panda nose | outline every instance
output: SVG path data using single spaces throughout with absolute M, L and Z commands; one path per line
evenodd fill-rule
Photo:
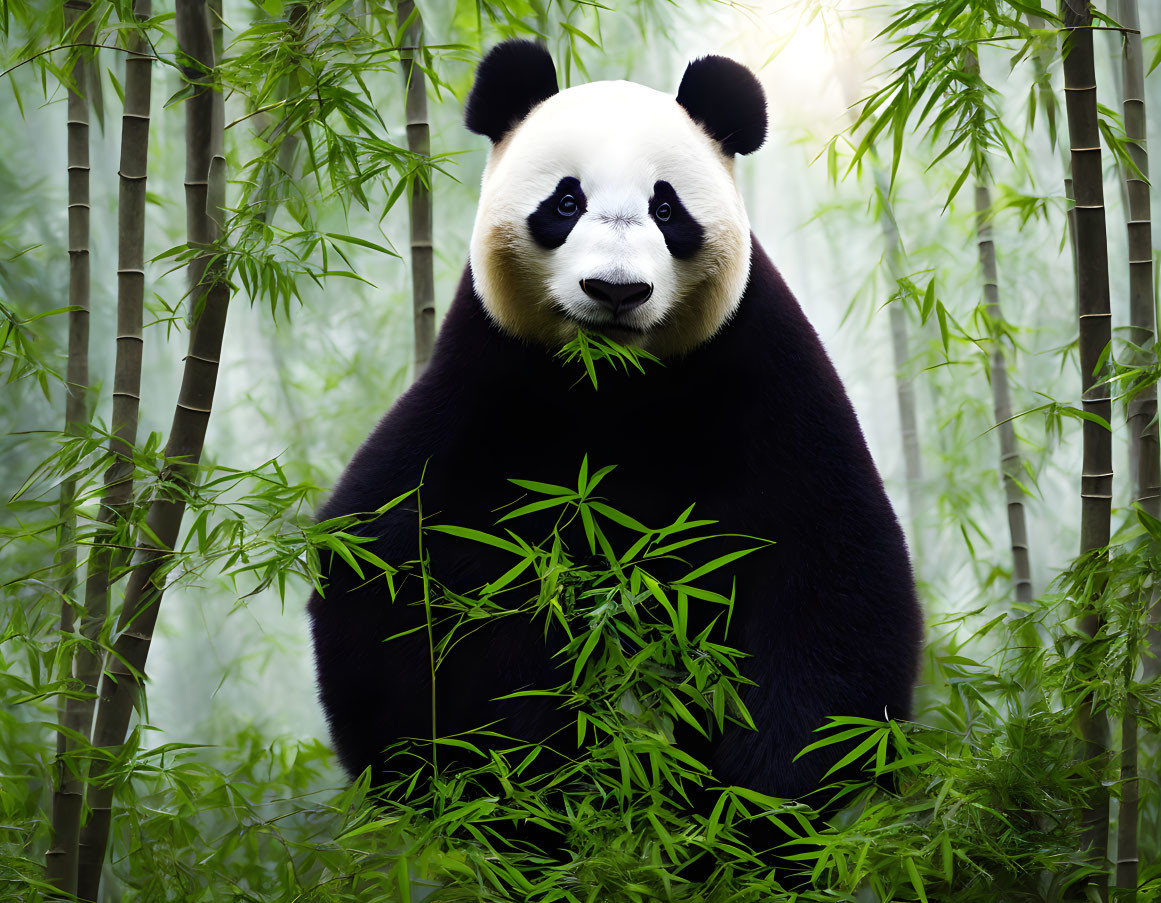
M 585 279 L 580 281 L 580 286 L 586 295 L 610 310 L 615 315 L 625 313 L 639 307 L 652 295 L 653 286 L 643 282 L 615 283 L 597 279 Z

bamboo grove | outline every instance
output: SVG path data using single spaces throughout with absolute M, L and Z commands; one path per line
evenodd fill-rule
M 898 0 L 881 7 L 803 0 L 778 9 L 706 1 L 689 10 L 650 0 L 604 6 L 581 0 L 446 2 L 147 0 L 0 0 L 0 61 L 13 119 L 53 121 L 62 166 L 41 184 L 34 140 L 0 136 L 0 409 L 2 422 L 0 540 L 0 898 L 6 899 L 501 900 L 1149 900 L 1161 898 L 1161 631 L 1161 448 L 1157 417 L 1156 259 L 1147 145 L 1161 90 L 1161 14 L 1139 0 L 1062 0 L 1059 7 L 1022 0 Z M 656 34 L 709 34 L 729 16 L 732 30 L 713 51 L 776 60 L 779 34 L 822 32 L 841 109 L 827 134 L 784 131 L 778 155 L 804 144 L 821 200 L 808 228 L 853 287 L 834 340 L 862 329 L 883 344 L 883 453 L 888 484 L 908 533 L 931 634 L 914 724 L 835 722 L 818 743 L 845 742 L 867 762 L 868 780 L 835 788 L 849 807 L 827 827 L 810 818 L 808 805 L 723 787 L 711 812 L 691 815 L 656 785 L 710 782 L 708 773 L 640 732 L 690 715 L 680 696 L 695 682 L 717 718 L 739 679 L 736 653 L 724 646 L 680 671 L 680 587 L 650 586 L 512 530 L 500 541 L 535 575 L 533 597 L 552 579 L 579 599 L 629 585 L 647 603 L 575 623 L 573 692 L 597 706 L 577 723 L 581 737 L 604 730 L 608 746 L 544 794 L 505 761 L 411 787 L 405 803 L 381 804 L 363 780 L 345 782 L 321 738 L 269 727 L 295 663 L 279 647 L 301 650 L 301 607 L 324 553 L 384 569 L 341 522 L 315 524 L 312 515 L 353 436 L 427 365 L 438 328 L 437 311 L 463 260 L 479 170 L 457 123 L 472 66 L 486 47 L 511 35 L 541 40 L 573 81 L 638 73 L 666 91 L 673 75 Z M 570 838 L 566 859 L 505 847 L 496 825 L 532 819 Z M 741 825 L 769 818 L 792 844 L 792 879 L 745 848 Z M 586 462 L 576 490 L 556 486 L 554 500 L 590 518 L 626 516 L 598 499 Z M 750 211 L 777 206 L 775 163 L 746 162 L 742 178 Z M 612 640 L 619 617 L 656 644 L 652 667 L 628 667 Z M 157 685 L 189 689 L 207 736 L 183 732 Z M 218 646 L 194 647 L 197 629 L 222 644 L 218 686 L 185 678 L 191 658 L 215 659 Z M 686 881 L 676 864 L 709 849 L 719 864 L 704 884 Z M 642 532 L 646 557 L 695 522 Z M 610 687 L 659 701 L 654 711 L 630 711 Z M 859 341 L 854 373 L 875 366 L 873 342 Z M 876 57 L 865 73 L 852 70 L 860 39 Z M 595 352 L 626 366 L 616 347 Z

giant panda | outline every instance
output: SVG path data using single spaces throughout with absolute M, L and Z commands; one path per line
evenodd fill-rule
M 702 750 L 719 781 L 790 799 L 810 793 L 835 760 L 824 750 L 795 759 L 830 715 L 908 718 L 921 641 L 921 620 L 905 541 L 842 384 L 798 303 L 753 235 L 735 179 L 735 156 L 758 150 L 768 129 L 764 94 L 753 73 L 731 60 L 711 55 L 689 64 L 675 96 L 619 80 L 559 89 L 550 54 L 534 43 L 501 43 L 482 60 L 466 105 L 465 125 L 491 142 L 466 269 L 440 331 L 430 364 L 379 423 L 343 473 L 319 517 L 371 512 L 422 484 L 421 492 L 358 528 L 387 563 L 414 561 L 420 556 L 419 506 L 425 522 L 491 531 L 517 492 L 510 478 L 572 485 L 584 455 L 595 466 L 615 464 L 601 490 L 614 506 L 652 527 L 669 524 L 689 505 L 727 531 L 773 542 L 729 569 L 736 600 L 727 641 L 744 651 L 745 701 L 758 731 L 732 726 Z M 309 601 L 320 696 L 339 758 L 348 771 L 386 779 L 383 750 L 403 738 L 431 737 L 432 693 L 427 635 L 419 580 L 402 584 L 392 604 L 381 582 L 365 580 L 334 557 L 324 591 Z M 438 735 L 460 735 L 487 723 L 496 732 L 537 742 L 553 736 L 563 723 L 556 699 L 507 694 L 561 683 L 540 622 L 504 617 L 466 635 L 441 664 L 436 677 Z M 436 581 L 465 593 L 495 578 L 508 564 L 493 549 L 429 531 L 423 551 Z M 601 374 L 597 389 L 555 355 L 582 328 L 650 352 L 661 364 Z

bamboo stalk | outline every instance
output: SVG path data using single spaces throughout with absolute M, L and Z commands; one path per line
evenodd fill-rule
M 1075 222 L 1079 340 L 1083 410 L 1111 423 L 1111 404 L 1108 387 L 1097 379 L 1097 367 L 1111 340 L 1111 319 L 1106 234 L 1091 15 L 1087 5 L 1079 12 L 1063 0 L 1062 9 L 1065 31 L 1063 45 L 1066 104 L 1075 195 Z M 1103 426 L 1085 419 L 1082 427 L 1083 457 L 1081 484 L 1081 555 L 1107 569 L 1113 476 L 1111 433 Z M 1101 871 L 1088 880 L 1102 901 L 1108 898 L 1107 852 L 1109 819 L 1109 796 L 1104 783 L 1097 781 L 1084 817 L 1084 840 L 1090 859 Z M 1097 762 L 1108 750 L 1108 721 L 1106 713 L 1096 710 L 1090 693 L 1082 702 L 1077 713 L 1089 760 Z M 1094 638 L 1104 625 L 1103 613 L 1094 610 L 1081 618 L 1080 630 Z
M 81 629 L 86 642 L 78 658 L 78 675 L 87 696 L 76 701 L 86 737 L 90 732 L 102 661 L 99 640 L 107 620 L 109 585 L 128 560 L 123 545 L 116 542 L 117 525 L 126 523 L 131 508 L 134 477 L 133 457 L 138 428 L 143 337 L 142 332 L 144 287 L 144 240 L 147 166 L 151 89 L 151 50 L 142 30 L 134 30 L 128 35 L 124 91 L 118 213 L 118 298 L 112 422 L 109 450 L 112 462 L 106 472 L 85 591 L 85 618 Z M 77 893 L 81 899 L 96 900 L 102 862 L 93 863 L 87 856 L 79 858 Z M 137 0 L 133 11 L 140 28 L 151 15 L 151 0 Z
M 87 69 L 78 59 L 69 74 L 75 85 L 68 90 L 66 111 L 67 133 L 69 293 L 68 344 L 65 433 L 75 436 L 87 421 L 86 395 L 89 384 L 90 287 L 89 110 L 85 77 Z M 51 818 L 53 834 L 46 856 L 46 881 L 62 893 L 75 894 L 77 884 L 76 854 L 83 801 L 84 785 L 75 762 L 68 757 L 75 746 L 72 736 L 88 730 L 71 700 L 58 696 L 58 729 Z M 74 657 L 72 635 L 75 629 L 73 601 L 78 566 L 75 505 L 77 489 L 75 479 L 62 482 L 59 505 L 60 523 L 58 545 L 61 642 L 67 647 L 63 658 L 68 675 L 72 677 Z M 88 0 L 64 0 L 66 30 L 70 32 L 80 16 L 90 7 Z M 92 43 L 92 35 L 87 30 L 80 41 Z
M 415 354 L 415 379 L 421 375 L 430 359 L 434 344 L 435 328 L 433 253 L 433 207 L 430 187 L 417 174 L 412 183 L 410 193 L 410 242 L 412 273 Z M 414 154 L 430 157 L 430 139 L 426 91 L 426 78 L 421 68 L 414 63 L 423 41 L 423 22 L 413 0 L 399 0 L 396 11 L 397 23 L 401 30 L 406 23 L 400 54 L 406 95 L 405 108 L 406 133 L 409 151 Z
M 90 787 L 92 815 L 81 834 L 81 866 L 98 886 L 108 840 L 114 788 L 105 777 L 112 758 L 124 741 L 129 721 L 141 694 L 147 657 L 164 589 L 164 570 L 179 535 L 189 485 L 195 480 L 213 402 L 229 297 L 223 261 L 218 252 L 225 194 L 222 99 L 213 86 L 214 54 L 210 17 L 205 0 L 177 0 L 176 21 L 179 51 L 190 62 L 183 68 L 186 79 L 202 87 L 186 101 L 187 164 L 186 169 L 187 234 L 190 245 L 203 251 L 190 263 L 190 338 L 179 395 L 165 454 L 172 488 L 159 495 L 151 504 L 137 545 L 144 550 L 130 577 L 118 625 L 117 637 L 101 683 L 100 704 L 94 730 L 94 745 L 104 754 L 94 757 Z
M 1152 364 L 1155 356 L 1150 352 L 1155 336 L 1155 313 L 1150 202 L 1148 176 L 1147 123 L 1138 0 L 1121 0 L 1120 20 L 1125 29 L 1123 52 L 1123 108 L 1128 151 L 1140 174 L 1125 168 L 1124 177 L 1128 206 L 1126 210 L 1129 252 L 1130 341 L 1145 353 L 1133 352 L 1131 363 L 1140 366 Z M 1128 404 L 1130 452 L 1140 465 L 1134 490 L 1135 500 L 1152 516 L 1161 518 L 1161 445 L 1156 418 L 1158 405 L 1156 384 L 1151 384 L 1135 396 Z M 1161 656 L 1161 631 L 1153 630 L 1150 636 L 1150 644 L 1156 655 Z M 1155 657 L 1146 662 L 1146 678 L 1155 677 L 1159 663 Z M 1154 621 L 1161 624 L 1161 609 L 1153 608 Z
M 1150 203 L 1148 178 L 1147 123 L 1138 0 L 1120 0 L 1116 15 L 1123 27 L 1122 62 L 1122 104 L 1128 152 L 1139 173 L 1126 166 L 1122 166 L 1128 240 L 1130 342 L 1129 363 L 1146 368 L 1156 363 L 1152 349 L 1156 330 Z M 1116 880 L 1119 900 L 1136 901 L 1139 876 L 1139 823 L 1138 712 L 1132 684 L 1136 673 L 1136 656 L 1129 656 L 1125 675 L 1128 691 L 1123 719 Z M 1150 384 L 1129 401 L 1127 413 L 1131 461 L 1135 462 L 1134 500 L 1152 517 L 1161 517 L 1161 444 L 1157 420 L 1158 405 L 1156 384 Z M 1158 657 L 1161 653 L 1161 602 L 1155 591 L 1150 611 L 1146 641 L 1153 654 L 1142 661 L 1146 681 L 1158 676 Z
M 992 205 L 990 189 L 981 178 L 975 189 L 976 225 L 978 252 L 982 273 L 985 304 L 995 337 L 989 357 L 989 378 L 992 386 L 994 416 L 999 434 L 1001 469 L 1005 494 L 1013 563 L 1013 585 L 1016 602 L 1029 605 L 1034 599 L 1031 577 L 1029 551 L 1023 492 L 1017 479 L 1022 466 L 1012 415 L 1006 357 L 999 338 L 1003 331 L 997 328 L 1005 322 L 1000 304 L 998 272 L 992 226 Z
M 992 221 L 992 202 L 987 172 L 977 172 L 975 190 L 975 226 L 985 305 L 993 341 L 989 359 L 989 380 L 992 389 L 994 418 L 1000 439 L 1000 463 L 1005 496 L 1013 565 L 1013 589 L 1017 604 L 1029 605 L 1033 599 L 1024 497 L 1018 478 L 1022 465 L 1012 414 L 1006 358 L 1002 344 L 1004 318 L 1000 303 L 998 271 Z M 978 55 L 971 49 L 967 49 L 964 58 L 965 71 L 979 75 Z M 1023 631 L 1028 641 L 1034 641 L 1034 627 Z M 1050 117 L 1050 124 L 1054 129 L 1054 117 Z
M 920 544 L 919 513 L 922 509 L 922 461 L 918 433 L 914 381 L 907 371 L 910 358 L 909 347 L 909 331 L 906 313 L 901 303 L 889 304 L 889 319 L 896 387 L 896 400 L 900 424 L 910 529 L 912 545 L 917 548 Z M 879 221 L 884 240 L 888 271 L 897 286 L 905 274 L 903 270 L 903 248 L 896 221 L 892 212 L 886 175 L 874 156 L 873 173 L 879 200 Z

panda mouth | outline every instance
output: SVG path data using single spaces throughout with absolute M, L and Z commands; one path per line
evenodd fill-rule
M 605 334 L 612 333 L 627 334 L 637 336 L 646 334 L 647 330 L 643 328 L 621 320 L 598 321 L 576 318 L 572 318 L 574 323 L 579 327 L 585 330 Z

